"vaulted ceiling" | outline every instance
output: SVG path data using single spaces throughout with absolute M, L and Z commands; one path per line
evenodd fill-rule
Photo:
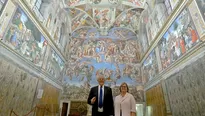
M 133 39 L 137 39 L 137 34 L 139 19 L 140 15 L 143 10 L 143 0 L 93 0 L 66 0 L 64 1 L 67 6 L 66 10 L 72 21 L 72 36 L 76 38 L 86 39 L 87 38 L 92 38 L 96 39 L 103 38 L 109 38 L 121 40 Z

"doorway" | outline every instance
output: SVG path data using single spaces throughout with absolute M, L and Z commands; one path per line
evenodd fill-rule
M 62 113 L 61 111 L 61 116 L 67 116 L 68 108 L 68 103 L 63 102 Z

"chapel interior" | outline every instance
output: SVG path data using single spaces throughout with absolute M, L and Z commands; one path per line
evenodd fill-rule
M 91 106 L 87 104 L 87 100 L 89 93 L 91 87 L 98 85 L 97 78 L 99 74 L 105 76 L 105 85 L 112 88 L 113 99 L 120 94 L 119 87 L 121 83 L 126 82 L 129 87 L 129 91 L 134 97 L 136 101 L 136 116 L 205 116 L 205 45 L 205 0 L 0 0 L 0 116 L 91 116 Z

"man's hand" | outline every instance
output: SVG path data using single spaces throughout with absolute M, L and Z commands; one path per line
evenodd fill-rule
M 96 97 L 93 97 L 91 100 L 91 104 L 94 104 L 96 100 Z

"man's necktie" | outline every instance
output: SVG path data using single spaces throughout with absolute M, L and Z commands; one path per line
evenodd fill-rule
M 99 108 L 102 108 L 103 106 L 103 95 L 102 86 L 100 87 L 100 91 L 99 104 Z

